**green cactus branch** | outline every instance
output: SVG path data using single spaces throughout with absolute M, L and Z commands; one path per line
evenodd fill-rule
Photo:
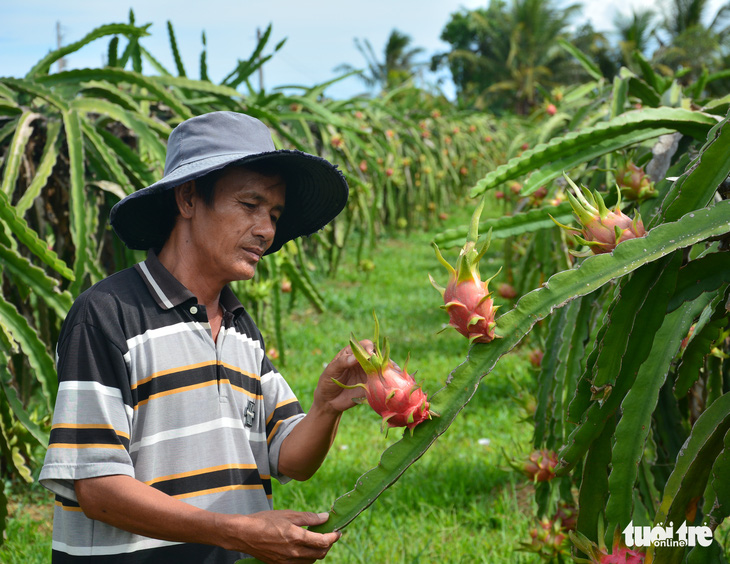
M 677 130 L 704 141 L 710 128 L 718 123 L 718 118 L 707 114 L 676 108 L 663 108 L 637 110 L 625 113 L 609 121 L 555 138 L 546 144 L 540 144 L 489 173 L 472 188 L 471 196 L 476 197 L 506 181 L 537 170 L 523 187 L 522 195 L 528 195 L 540 186 L 560 176 L 565 171 L 595 158 Z
M 689 341 L 682 356 L 677 372 L 674 387 L 674 395 L 678 398 L 684 397 L 698 378 L 701 370 L 705 364 L 705 359 L 710 352 L 718 337 L 727 324 L 725 306 L 723 299 L 724 292 L 716 295 L 715 301 L 707 306 L 698 320 L 693 329 L 692 337 Z
M 621 405 L 623 415 L 616 427 L 611 455 L 611 472 L 609 478 L 609 487 L 610 495 L 606 505 L 607 531 L 613 531 L 616 526 L 626 525 L 632 520 L 633 500 L 640 461 L 644 454 L 646 441 L 651 429 L 651 418 L 656 406 L 660 390 L 667 376 L 672 361 L 693 321 L 712 300 L 714 294 L 704 294 L 692 302 L 687 302 L 680 308 L 665 316 L 662 324 L 655 337 L 646 361 L 641 365 L 634 384 L 626 395 Z
M 693 499 L 702 495 L 711 474 L 712 466 L 708 461 L 714 461 L 724 448 L 724 438 L 730 430 L 730 393 L 726 393 L 708 407 L 697 420 L 677 459 L 676 465 L 665 486 L 662 500 L 654 522 L 654 526 L 667 526 L 670 522 L 681 523 L 686 519 L 686 512 Z M 647 551 L 646 563 L 657 562 L 672 564 L 681 562 L 684 555 L 684 547 L 651 547 Z
M 600 434 L 607 421 L 612 418 L 625 396 L 631 388 L 642 365 L 649 355 L 656 331 L 659 330 L 665 316 L 666 306 L 676 282 L 677 270 L 681 257 L 678 252 L 646 265 L 629 281 L 644 279 L 654 279 L 656 284 L 638 288 L 639 293 L 651 295 L 642 304 L 635 316 L 641 320 L 641 331 L 634 332 L 631 339 L 624 345 L 621 325 L 603 325 L 607 328 L 598 342 L 598 349 L 610 350 L 614 345 L 621 362 L 615 369 L 620 371 L 612 375 L 609 381 L 596 382 L 596 376 L 591 380 L 589 371 L 582 379 L 588 381 L 588 389 L 584 386 L 581 390 L 586 408 L 578 424 L 571 432 L 559 454 L 559 466 L 555 473 L 563 475 L 575 467 Z M 577 415 L 575 400 L 571 405 L 571 416 Z M 600 358 L 596 358 L 594 372 L 600 365 Z M 586 398 L 588 390 L 591 394 Z
M 730 283 L 730 270 L 728 266 L 730 260 L 725 252 L 713 252 L 689 262 L 680 269 L 674 294 L 667 308 L 668 312 L 674 311 L 684 303 L 693 300 L 706 292 L 716 290 L 724 284 Z
M 4 193 L 0 192 L 0 220 L 13 232 L 20 242 L 24 244 L 41 260 L 64 277 L 71 280 L 74 280 L 74 273 L 57 255 L 38 235 L 17 212 L 10 202 L 8 198 Z
M 706 206 L 713 198 L 719 186 L 727 179 L 730 172 L 730 131 L 729 120 L 726 118 L 711 129 L 708 134 L 706 142 L 697 156 L 687 169 L 671 187 L 662 204 L 663 217 L 656 216 L 647 227 L 651 227 L 659 221 L 673 221 L 695 209 Z
M 522 213 L 485 220 L 479 223 L 479 232 L 486 233 L 491 229 L 493 239 L 500 239 L 534 232 L 539 230 L 553 228 L 555 224 L 551 217 L 560 222 L 567 223 L 573 219 L 572 208 L 569 202 L 564 202 L 554 206 L 550 206 L 529 210 Z M 461 246 L 469 228 L 465 226 L 445 231 L 434 237 L 434 242 L 441 248 L 451 248 Z
M 38 78 L 38 82 L 48 87 L 61 84 L 79 84 L 89 80 L 103 80 L 114 84 L 123 83 L 132 84 L 148 90 L 154 97 L 170 107 L 182 120 L 193 116 L 192 112 L 177 98 L 152 78 L 146 77 L 138 73 L 116 68 L 107 67 L 100 69 L 84 69 L 72 70 L 56 73 Z
M 638 270 L 633 276 L 620 286 L 615 308 L 606 317 L 607 333 L 600 342 L 598 354 L 592 376 L 592 385 L 596 388 L 601 388 L 607 385 L 613 386 L 617 377 L 621 372 L 623 357 L 634 337 L 632 333 L 637 322 L 641 324 L 641 331 L 647 331 L 647 313 L 653 317 L 658 317 L 656 324 L 661 323 L 670 295 L 658 304 L 657 297 L 667 290 L 666 285 L 668 281 L 661 277 L 650 266 Z M 675 283 L 668 290 L 673 290 Z

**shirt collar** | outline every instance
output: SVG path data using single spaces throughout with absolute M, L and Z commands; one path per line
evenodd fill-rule
M 140 274 L 155 301 L 162 309 L 169 310 L 189 301 L 193 300 L 197 303 L 197 297 L 168 271 L 159 259 L 154 251 L 150 250 L 145 261 L 139 263 L 134 267 Z M 225 286 L 221 292 L 220 303 L 224 310 L 237 315 L 243 311 L 243 306 L 229 287 Z

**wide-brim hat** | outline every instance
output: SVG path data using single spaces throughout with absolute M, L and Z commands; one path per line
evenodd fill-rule
M 284 178 L 286 185 L 285 210 L 277 222 L 275 238 L 265 254 L 270 254 L 278 250 L 287 242 L 298 237 L 310 235 L 320 230 L 340 213 L 346 204 L 348 196 L 348 184 L 338 168 L 323 158 L 296 150 L 277 150 L 267 126 L 251 116 L 229 111 L 221 111 L 201 115 L 182 122 L 171 133 L 168 142 L 164 175 L 161 180 L 124 198 L 113 207 L 110 214 L 110 223 L 121 240 L 131 249 L 145 250 L 162 247 L 168 236 L 176 214 L 175 203 L 169 192 L 174 187 L 232 165 L 265 164 L 267 170 L 274 170 Z

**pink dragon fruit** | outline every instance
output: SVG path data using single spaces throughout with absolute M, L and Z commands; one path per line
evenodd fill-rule
M 555 471 L 558 461 L 556 453 L 551 450 L 543 449 L 533 451 L 526 460 L 521 462 L 515 461 L 509 464 L 514 468 L 536 483 L 549 481 L 555 477 Z
M 436 244 L 432 243 L 438 259 L 449 271 L 450 277 L 446 288 L 439 286 L 429 274 L 432 285 L 442 294 L 444 302 L 442 308 L 446 310 L 450 319 L 449 325 L 453 327 L 461 334 L 469 339 L 471 343 L 487 343 L 499 336 L 495 334 L 495 312 L 499 308 L 495 307 L 487 285 L 497 274 L 485 281 L 481 281 L 477 263 L 487 250 L 489 243 L 489 236 L 477 249 L 478 229 L 479 220 L 484 204 L 483 198 L 472 218 L 465 244 L 460 252 L 455 269 L 444 259 Z
M 599 544 L 597 545 L 579 532 L 570 530 L 569 535 L 571 540 L 578 549 L 589 557 L 588 559 L 573 556 L 575 562 L 583 564 L 643 564 L 646 556 L 644 552 L 624 546 L 621 541 L 618 527 L 614 533 L 613 546 L 611 552 L 609 552 L 603 540 L 603 525 L 599 521 L 599 530 L 598 532 Z
M 566 192 L 575 214 L 583 229 L 579 229 L 561 224 L 551 217 L 558 226 L 572 233 L 581 232 L 583 236 L 575 235 L 575 239 L 581 244 L 589 246 L 593 254 L 609 253 L 621 242 L 630 239 L 642 237 L 647 233 L 638 212 L 632 220 L 620 210 L 620 191 L 616 207 L 612 211 L 608 209 L 599 193 L 595 191 L 591 192 L 585 188 L 580 188 L 569 178 L 565 176 L 574 193 Z
M 390 349 L 387 337 L 384 337 L 382 352 L 379 343 L 379 323 L 374 313 L 375 323 L 375 352 L 371 355 L 363 348 L 353 335 L 350 340 L 350 346 L 359 363 L 368 376 L 367 382 L 349 386 L 334 380 L 340 386 L 350 389 L 361 386 L 364 390 L 368 404 L 383 418 L 381 428 L 387 434 L 388 427 L 407 427 L 412 434 L 415 427 L 420 423 L 436 414 L 429 409 L 430 405 L 426 394 L 407 371 L 408 358 L 403 370 L 389 358 Z

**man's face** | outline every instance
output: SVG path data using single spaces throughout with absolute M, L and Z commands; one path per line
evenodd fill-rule
M 192 234 L 195 246 L 198 250 L 198 262 L 205 270 L 199 274 L 227 283 L 236 280 L 247 280 L 253 277 L 260 258 L 273 242 L 277 221 L 283 212 L 285 201 L 285 183 L 279 175 L 267 176 L 239 167 L 235 167 L 226 171 L 216 184 L 212 206 L 208 207 L 196 196 L 196 209 L 192 222 Z

